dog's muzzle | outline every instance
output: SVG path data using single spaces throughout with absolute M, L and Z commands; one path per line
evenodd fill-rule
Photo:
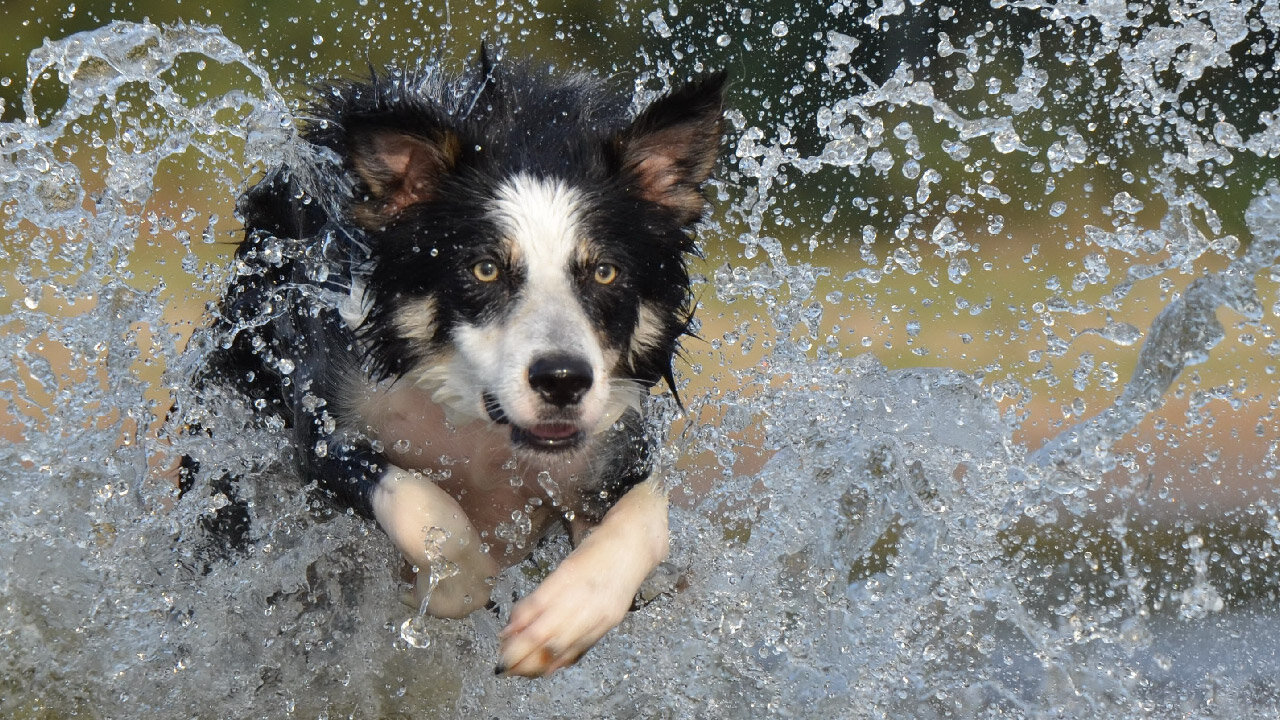
M 562 411 L 578 404 L 591 388 L 594 381 L 592 368 L 585 359 L 565 353 L 555 353 L 534 359 L 527 371 L 528 385 L 544 403 Z M 553 419 L 524 427 L 512 422 L 496 396 L 486 391 L 482 397 L 486 414 L 496 424 L 511 424 L 511 440 L 514 445 L 540 450 L 557 452 L 578 447 L 587 435 L 577 423 Z

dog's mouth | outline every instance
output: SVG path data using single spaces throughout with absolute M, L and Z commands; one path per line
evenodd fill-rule
M 541 422 L 528 427 L 523 427 L 512 423 L 495 396 L 487 392 L 483 396 L 484 408 L 489 418 L 496 424 L 511 426 L 511 441 L 514 446 L 556 452 L 573 449 L 580 445 L 586 434 L 579 426 L 573 423 L 561 421 Z
M 578 446 L 585 435 L 576 425 L 565 423 L 541 423 L 528 428 L 512 427 L 512 443 L 543 450 L 558 451 L 571 449 Z

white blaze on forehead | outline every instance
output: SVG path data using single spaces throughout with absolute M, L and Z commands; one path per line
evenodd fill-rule
M 556 276 L 568 278 L 568 270 L 575 264 L 579 248 L 586 238 L 583 225 L 584 199 L 579 191 L 558 180 L 538 178 L 521 173 L 499 188 L 492 216 L 513 245 L 517 264 L 524 266 L 532 284 L 540 284 Z

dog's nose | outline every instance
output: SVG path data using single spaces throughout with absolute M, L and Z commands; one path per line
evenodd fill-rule
M 591 365 L 580 357 L 566 354 L 553 354 L 536 359 L 530 365 L 528 371 L 528 380 L 531 387 L 547 402 L 558 407 L 563 407 L 577 403 L 590 388 L 593 382 Z

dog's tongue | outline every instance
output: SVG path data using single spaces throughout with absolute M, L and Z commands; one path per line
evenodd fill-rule
M 570 438 L 577 434 L 578 430 L 576 426 L 566 423 L 544 423 L 529 428 L 528 432 L 532 435 L 540 439 L 547 440 L 562 440 Z

